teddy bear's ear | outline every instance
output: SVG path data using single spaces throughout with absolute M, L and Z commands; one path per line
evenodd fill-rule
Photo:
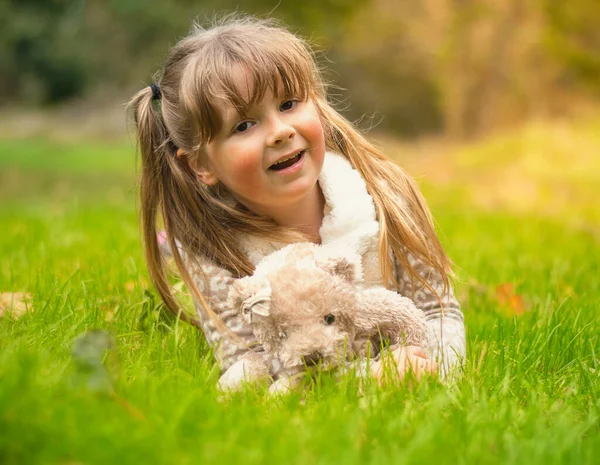
M 268 280 L 251 276 L 240 279 L 233 284 L 228 294 L 229 304 L 232 308 L 240 313 L 246 322 L 251 323 L 254 316 L 270 317 L 271 292 L 271 288 Z
M 350 255 L 346 253 L 342 255 L 337 254 L 336 251 L 328 250 L 325 247 L 321 248 L 316 256 L 316 261 L 318 266 L 330 274 L 339 276 L 343 279 L 351 283 L 359 283 L 362 279 L 362 270 L 359 257 L 354 254 Z

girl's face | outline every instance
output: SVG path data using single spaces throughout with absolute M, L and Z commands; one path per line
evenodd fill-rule
M 268 89 L 262 100 L 250 108 L 246 117 L 241 118 L 233 107 L 220 107 L 223 124 L 219 134 L 204 147 L 196 170 L 201 180 L 210 185 L 222 182 L 238 201 L 257 214 L 271 216 L 273 212 L 296 205 L 317 187 L 317 181 L 323 165 L 325 149 L 324 131 L 317 109 L 312 100 L 302 101 L 297 98 L 277 97 Z M 249 100 L 251 90 L 246 73 L 240 71 L 236 77 L 236 83 Z

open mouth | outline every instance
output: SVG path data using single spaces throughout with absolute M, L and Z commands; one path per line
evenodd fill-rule
M 295 155 L 289 158 L 280 161 L 270 166 L 269 170 L 275 171 L 279 171 L 292 166 L 300 161 L 304 155 L 305 151 L 306 150 L 302 150 Z

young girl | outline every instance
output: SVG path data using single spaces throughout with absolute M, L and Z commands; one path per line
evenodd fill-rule
M 311 241 L 326 247 L 334 245 L 352 248 L 363 258 L 364 286 L 384 285 L 410 298 L 425 314 L 433 336 L 431 347 L 406 347 L 395 350 L 392 355 L 399 375 L 412 368 L 417 374 L 438 371 L 443 376 L 465 356 L 464 319 L 449 284 L 451 265 L 436 236 L 429 211 L 414 181 L 371 144 L 329 104 L 312 52 L 305 42 L 272 21 L 246 18 L 225 21 L 207 30 L 198 28 L 173 47 L 156 82 L 137 93 L 128 106 L 135 122 L 142 162 L 141 213 L 146 257 L 152 281 L 168 308 L 181 315 L 167 278 L 168 265 L 157 240 L 157 222 L 163 221 L 167 243 L 179 273 L 195 300 L 196 316 L 184 318 L 202 329 L 223 371 L 250 357 L 262 359 L 276 379 L 280 364 L 255 343 L 251 329 L 228 303 L 228 290 L 235 280 L 253 273 L 254 267 L 262 258 L 292 242 Z M 382 372 L 380 362 L 372 362 L 369 373 L 379 379 Z

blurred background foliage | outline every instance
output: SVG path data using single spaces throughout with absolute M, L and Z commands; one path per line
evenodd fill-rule
M 151 82 L 170 46 L 187 33 L 194 18 L 206 24 L 216 13 L 238 11 L 281 18 L 296 32 L 310 39 L 325 67 L 340 109 L 352 120 L 368 115 L 367 125 L 377 124 L 380 129 L 402 136 L 442 133 L 458 139 L 471 139 L 492 130 L 510 127 L 531 118 L 570 114 L 597 104 L 600 94 L 600 2 L 596 0 L 355 0 L 253 1 L 215 0 L 0 0 L 0 104 L 7 108 L 35 108 L 82 102 L 124 102 L 140 87 Z

